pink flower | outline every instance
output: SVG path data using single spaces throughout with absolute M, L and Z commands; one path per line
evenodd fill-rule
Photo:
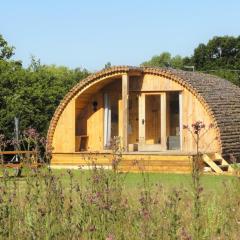
M 205 128 L 205 124 L 201 121 L 196 121 L 196 122 L 192 124 L 192 127 L 195 134 L 199 134 L 202 128 L 203 130 Z
M 39 135 L 36 130 L 37 129 L 31 128 L 29 128 L 24 131 L 24 135 L 29 138 L 36 139 Z
M 109 234 L 106 238 L 106 240 L 114 240 L 115 238 L 113 234 Z

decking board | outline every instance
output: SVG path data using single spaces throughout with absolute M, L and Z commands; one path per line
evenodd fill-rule
M 121 160 L 118 167 L 120 171 L 141 172 L 139 171 L 158 172 L 190 172 L 192 164 L 192 157 L 187 155 L 167 155 L 153 154 L 155 155 L 147 154 L 122 154 Z M 114 155 L 110 153 L 62 153 L 54 154 L 51 163 L 52 166 L 70 166 L 68 165 L 77 166 L 93 166 L 94 164 L 98 166 L 112 166 L 112 160 L 114 159 Z

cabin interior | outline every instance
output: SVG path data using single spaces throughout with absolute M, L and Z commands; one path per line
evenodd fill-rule
M 110 81 L 106 81 L 93 90 L 84 93 L 78 96 L 75 101 L 75 152 L 98 151 L 106 152 L 112 149 L 112 142 L 114 138 L 118 136 L 121 140 L 125 152 L 150 152 L 173 151 L 177 151 L 181 150 L 181 130 L 180 126 L 182 117 L 181 110 L 181 91 L 172 90 L 168 91 L 154 90 L 146 91 L 143 87 L 143 80 L 141 76 L 130 76 L 124 88 L 124 77 L 110 79 Z

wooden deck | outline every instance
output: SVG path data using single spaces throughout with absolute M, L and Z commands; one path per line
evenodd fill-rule
M 119 165 L 119 170 L 121 171 L 138 172 L 142 171 L 153 172 L 168 172 L 183 173 L 187 173 L 191 172 L 192 160 L 192 156 L 186 155 L 186 154 L 174 151 L 168 152 L 133 152 L 123 153 Z M 93 165 L 106 167 L 111 168 L 114 157 L 113 153 L 107 152 L 76 152 L 74 153 L 53 153 L 51 164 L 52 168 L 65 168 L 70 167 L 79 168 L 85 168 L 92 167 Z

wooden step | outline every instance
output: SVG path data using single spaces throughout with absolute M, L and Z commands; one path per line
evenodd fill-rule
M 218 173 L 223 173 L 223 170 L 210 158 L 207 154 L 203 154 L 202 158 L 205 163 L 210 167 L 211 167 L 212 171 Z
M 229 165 L 217 165 L 224 171 L 228 171 Z
M 207 166 L 211 167 L 212 171 L 218 173 L 231 172 L 229 173 L 233 172 L 233 169 L 229 163 L 224 159 L 222 157 L 219 153 L 214 153 L 212 154 L 203 154 L 203 160 Z
M 217 165 L 221 165 L 222 163 L 222 159 L 212 159 Z

